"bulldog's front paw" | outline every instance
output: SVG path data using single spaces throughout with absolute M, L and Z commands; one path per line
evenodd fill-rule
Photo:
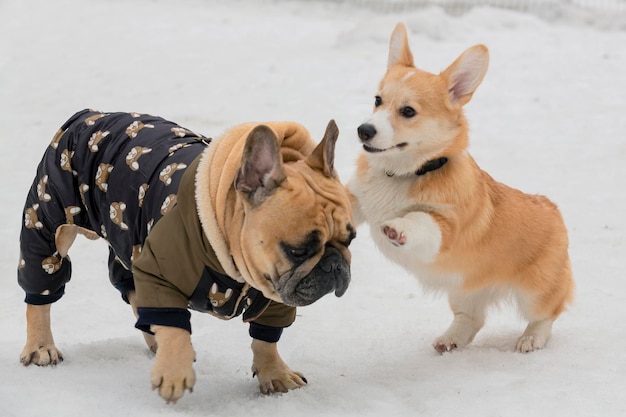
M 183 395 L 185 390 L 193 391 L 193 387 L 195 383 L 195 373 L 192 366 L 195 357 L 195 353 L 192 347 L 189 332 L 180 328 L 165 326 L 153 326 L 157 343 L 159 347 L 156 352 L 155 363 L 152 369 L 151 377 L 152 389 L 158 389 L 159 395 L 169 403 L 176 403 Z
M 32 364 L 40 366 L 57 365 L 58 363 L 63 361 L 63 356 L 60 350 L 58 350 L 54 343 L 45 343 L 41 344 L 37 343 L 33 345 L 29 344 L 25 346 L 20 356 L 20 362 L 25 366 Z
M 270 343 L 254 339 L 252 343 L 252 348 L 254 357 L 252 368 L 253 376 L 257 376 L 259 383 L 259 388 L 262 393 L 267 395 L 278 392 L 285 393 L 289 390 L 299 388 L 307 384 L 307 380 L 302 373 L 291 370 L 278 354 L 276 343 Z
M 253 373 L 258 379 L 260 392 L 267 395 L 274 393 L 285 393 L 290 390 L 299 388 L 306 385 L 307 381 L 301 372 L 292 371 L 285 363 L 281 366 L 275 366 L 267 367 L 263 366 L 259 367 L 253 365 L 252 369 Z

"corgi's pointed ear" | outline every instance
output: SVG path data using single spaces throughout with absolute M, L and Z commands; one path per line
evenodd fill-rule
M 251 204 L 255 206 L 259 205 L 272 195 L 279 186 L 286 178 L 282 164 L 282 158 L 275 133 L 267 126 L 263 125 L 259 125 L 252 130 L 247 138 L 240 167 L 235 180 L 235 186 L 236 190 L 243 192 Z
M 403 23 L 398 23 L 392 33 L 390 39 L 388 63 L 388 69 L 395 65 L 410 66 L 414 66 L 413 57 L 408 44 L 408 38 L 406 28 Z
M 442 73 L 447 79 L 449 93 L 452 102 L 464 105 L 470 101 L 474 92 L 482 81 L 487 71 L 489 60 L 489 56 L 487 47 L 483 45 L 475 45 L 464 52 L 445 70 Z
M 330 178 L 336 177 L 336 173 L 334 169 L 335 149 L 335 145 L 338 137 L 339 131 L 335 121 L 331 119 L 328 124 L 323 139 L 306 159 L 306 163 L 313 169 L 321 171 L 326 176 Z

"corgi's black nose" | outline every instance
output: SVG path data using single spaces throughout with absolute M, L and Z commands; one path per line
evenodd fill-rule
M 371 124 L 367 123 L 365 123 L 360 125 L 357 129 L 358 135 L 361 140 L 365 142 L 370 140 L 375 136 L 377 132 L 375 126 Z

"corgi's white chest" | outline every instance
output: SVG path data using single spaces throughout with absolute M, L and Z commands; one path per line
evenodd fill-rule
M 372 239 L 384 255 L 418 277 L 425 287 L 433 290 L 450 289 L 458 286 L 461 280 L 460 276 L 445 274 L 435 271 L 431 266 L 431 262 L 426 260 L 416 252 L 408 253 L 404 250 L 390 244 L 382 231 L 383 224 L 398 217 L 402 217 L 425 204 L 411 197 L 409 192 L 416 179 L 408 177 L 388 177 L 383 174 L 376 175 L 370 171 L 365 175 L 359 178 L 354 177 L 350 184 L 350 190 L 358 200 L 361 212 L 370 227 Z M 430 237 L 420 236 L 421 240 L 430 241 Z
M 364 178 L 358 179 L 352 182 L 351 190 L 358 199 L 361 210 L 367 221 L 372 227 L 376 227 L 387 220 L 404 215 L 409 207 L 414 204 L 409 197 L 408 192 L 412 183 L 412 179 L 391 177 L 370 172 Z

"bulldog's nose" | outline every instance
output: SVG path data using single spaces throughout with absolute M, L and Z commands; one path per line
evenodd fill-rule
M 328 246 L 322 258 L 309 274 L 298 281 L 294 286 L 279 293 L 284 303 L 288 305 L 299 306 L 309 305 L 330 292 L 334 291 L 336 296 L 341 297 L 346 291 L 350 282 L 350 265 L 338 249 Z
M 375 126 L 371 124 L 367 123 L 365 123 L 360 125 L 357 129 L 358 135 L 360 139 L 364 142 L 366 142 L 370 140 L 375 136 L 377 132 Z

